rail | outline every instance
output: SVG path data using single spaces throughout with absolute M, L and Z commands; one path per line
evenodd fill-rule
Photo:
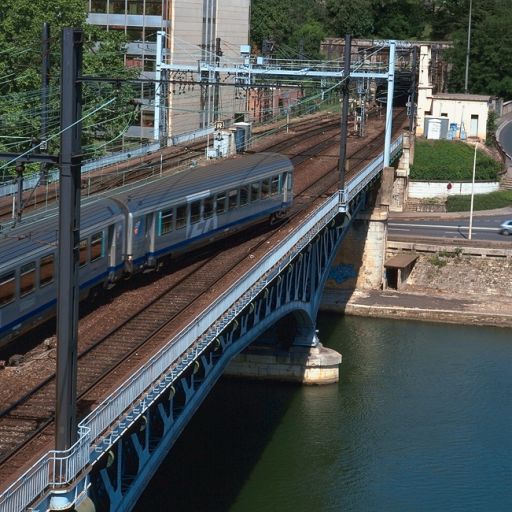
M 383 160 L 383 155 L 375 159 L 355 178 L 349 181 L 346 189 L 335 193 L 314 212 L 307 217 L 301 227 L 275 247 L 265 259 L 241 277 L 208 308 L 204 312 L 199 319 L 194 320 L 171 340 L 141 368 L 114 391 L 79 424 L 79 440 L 66 452 L 50 451 L 38 460 L 31 468 L 0 495 L 0 509 L 4 512 L 20 512 L 50 489 L 58 489 L 73 482 L 84 468 L 99 457 L 151 404 L 164 390 L 223 330 L 261 291 L 267 284 L 277 277 L 288 264 L 314 237 L 326 225 L 375 177 Z M 400 135 L 392 144 L 391 154 L 397 155 L 403 139 Z M 171 367 L 181 355 L 182 359 L 175 367 Z M 131 407 L 131 414 L 126 413 Z

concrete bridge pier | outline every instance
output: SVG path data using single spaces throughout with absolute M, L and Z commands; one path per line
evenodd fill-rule
M 339 381 L 339 366 L 342 360 L 342 355 L 331 349 L 324 347 L 319 341 L 315 332 L 310 346 L 300 345 L 292 345 L 288 348 L 267 344 L 261 344 L 251 345 L 230 362 L 223 374 L 231 377 L 292 382 L 309 385 L 316 385 L 331 384 Z

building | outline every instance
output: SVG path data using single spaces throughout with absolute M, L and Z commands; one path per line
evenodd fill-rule
M 242 63 L 240 47 L 249 41 L 250 0 L 127 0 L 88 0 L 88 23 L 102 27 L 106 30 L 123 30 L 129 40 L 125 65 L 141 68 L 141 77 L 154 81 L 156 74 L 156 40 L 158 31 L 165 31 L 164 56 L 165 62 L 193 64 L 200 60 L 220 63 L 224 60 Z M 237 113 L 244 115 L 247 109 L 245 94 L 235 87 L 223 85 L 230 81 L 222 79 L 219 86 L 198 84 L 201 80 L 212 83 L 212 76 L 201 77 L 198 73 L 173 73 L 168 77 L 170 81 L 165 94 L 163 115 L 167 129 L 166 136 L 172 141 L 188 136 L 193 138 L 195 133 L 211 128 L 216 121 L 231 122 Z M 139 85 L 141 109 L 136 125 L 129 127 L 126 137 L 149 139 L 154 138 L 155 83 L 149 82 Z
M 434 139 L 465 139 L 470 138 L 482 141 L 486 139 L 488 114 L 493 102 L 492 98 L 486 95 L 434 93 L 434 86 L 432 82 L 431 68 L 431 50 L 429 46 L 422 45 L 420 51 L 420 61 L 418 86 L 417 119 L 416 135 Z

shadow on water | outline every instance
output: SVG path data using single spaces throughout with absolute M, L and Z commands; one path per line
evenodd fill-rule
M 264 382 L 239 380 L 224 378 L 217 384 L 185 429 L 134 508 L 134 512 L 159 511 L 188 512 L 192 510 L 204 510 L 209 512 L 226 511 L 234 501 L 269 442 L 300 387 L 293 384 L 269 384 Z

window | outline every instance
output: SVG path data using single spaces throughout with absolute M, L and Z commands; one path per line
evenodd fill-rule
M 199 201 L 195 201 L 190 204 L 190 213 L 191 223 L 196 223 L 200 221 L 200 208 L 201 202 Z
M 13 301 L 15 297 L 15 272 L 10 272 L 0 276 L 0 307 L 1 307 Z
M 126 31 L 126 36 L 128 41 L 143 41 L 143 32 L 142 28 L 128 28 Z
M 448 114 L 446 113 L 441 113 L 441 117 L 448 117 Z
M 160 214 L 160 225 L 159 234 L 162 235 L 166 234 L 172 231 L 173 227 L 173 217 L 174 211 L 172 207 L 170 209 L 162 211 Z
M 36 275 L 35 271 L 36 267 L 35 262 L 31 262 L 22 266 L 20 269 L 20 297 L 27 295 L 32 292 L 35 288 L 36 280 Z
M 261 183 L 257 182 L 256 183 L 252 183 L 250 186 L 250 198 L 251 202 L 257 201 L 259 198 L 260 188 L 260 184 Z
M 228 210 L 232 210 L 236 208 L 238 204 L 238 189 L 233 189 L 228 192 Z
M 154 112 L 146 111 L 142 111 L 142 126 L 145 127 L 153 127 L 154 125 Z
M 91 3 L 91 12 L 94 13 L 106 13 L 107 11 L 107 0 L 92 0 Z
M 143 13 L 144 1 L 142 0 L 128 0 L 128 6 L 127 13 L 130 15 L 142 15 Z
M 40 261 L 39 272 L 39 280 L 40 288 L 48 284 L 53 281 L 54 273 L 54 255 L 47 255 L 49 256 L 42 257 Z
M 162 14 L 162 4 L 161 0 L 146 0 L 145 10 L 145 14 L 148 15 L 152 15 L 161 16 Z
M 279 176 L 273 176 L 271 179 L 270 193 L 271 195 L 275 195 L 279 193 Z
M 109 13 L 112 14 L 125 14 L 125 1 L 123 0 L 110 0 L 109 5 Z
M 204 208 L 203 215 L 204 219 L 211 218 L 213 215 L 213 205 L 214 207 L 213 198 L 211 197 L 207 197 L 209 198 L 204 199 Z
M 92 262 L 97 260 L 103 257 L 104 253 L 103 246 L 103 232 L 99 232 L 91 235 L 91 254 L 90 261 Z
M 240 189 L 240 206 L 246 205 L 249 201 L 249 187 L 247 186 L 242 186 Z
M 264 199 L 268 197 L 269 196 L 270 186 L 270 178 L 267 178 L 262 181 L 261 192 L 261 199 Z
M 186 226 L 187 216 L 187 206 L 185 205 L 181 205 L 176 208 L 176 229 L 178 229 L 182 228 Z
M 219 214 L 224 213 L 226 209 L 226 194 L 224 193 L 220 193 L 216 195 L 216 213 Z
M 153 57 L 145 57 L 144 60 L 143 69 L 146 71 L 156 71 L 156 59 Z
M 79 248 L 79 265 L 82 266 L 86 265 L 88 258 L 88 240 L 84 239 L 80 241 Z

